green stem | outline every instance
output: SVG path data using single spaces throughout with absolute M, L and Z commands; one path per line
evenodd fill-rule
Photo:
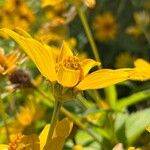
M 84 28 L 87 36 L 92 49 L 92 51 L 96 60 L 100 62 L 100 59 L 98 51 L 95 43 L 93 37 L 89 26 L 85 15 L 81 8 L 77 8 L 78 13 Z
M 0 97 L 0 107 L 1 111 L 0 109 L 0 114 L 3 120 L 6 133 L 7 141 L 8 144 L 10 141 L 10 136 L 7 122 L 6 116 L 7 114 L 5 112 L 4 105 L 2 100 Z
M 96 60 L 100 62 L 100 59 L 98 51 L 93 37 L 89 26 L 85 15 L 82 9 L 83 8 L 77 8 L 78 12 L 80 18 L 84 28 L 90 44 L 92 49 L 92 51 Z M 111 104 L 115 102 L 117 100 L 116 97 L 118 96 L 114 95 L 117 93 L 116 90 L 115 86 L 111 86 L 109 89 L 109 87 L 105 89 L 105 93 L 107 98 L 112 98 L 107 100 L 110 102 L 111 102 Z M 97 102 L 96 100 L 97 103 L 100 99 L 100 95 L 97 100 L 97 98 L 96 97 Z M 112 90 L 113 88 L 113 92 L 111 95 Z M 97 92 L 96 90 L 95 94 Z M 99 69 L 101 68 L 100 66 Z
M 3 119 L 6 132 L 7 137 L 7 141 L 9 144 L 10 140 L 10 136 L 8 127 L 6 119 L 4 115 L 3 114 Z
M 93 131 L 88 128 L 82 123 L 81 122 L 80 120 L 82 120 L 78 117 L 76 117 L 70 112 L 62 106 L 61 108 L 61 112 L 65 115 L 72 120 L 73 120 L 74 123 L 80 128 L 87 132 L 93 139 L 99 143 L 100 143 L 102 142 L 98 139 L 100 138 L 97 138 L 93 132 Z M 51 106 L 51 102 L 54 102 L 52 98 L 51 100 L 48 96 L 47 98 L 47 95 L 42 92 L 43 94 L 41 95 L 47 99 L 44 100 L 45 104 L 50 107 Z M 36 91 L 40 93 L 38 94 L 41 94 L 41 92 L 39 92 L 39 90 Z M 48 102 L 45 102 L 45 100 L 46 101 Z
M 96 136 L 92 130 L 88 128 L 82 123 L 81 123 L 80 119 L 76 117 L 71 113 L 64 108 L 62 106 L 61 110 L 67 117 L 73 120 L 75 124 L 85 131 L 96 141 L 100 144 L 101 144 L 101 142 L 98 138 L 97 136 L 96 138 Z
M 115 109 L 117 99 L 117 95 L 116 88 L 113 84 L 113 86 L 110 86 L 104 89 L 106 97 L 107 102 L 108 100 L 109 106 L 113 109 Z
M 58 100 L 55 100 L 54 105 L 54 109 L 53 113 L 50 127 L 47 138 L 46 143 L 44 147 L 44 150 L 48 150 L 47 147 L 48 149 L 48 144 L 51 139 L 52 139 L 53 133 L 57 123 L 59 117 L 59 113 L 61 108 L 62 103 Z

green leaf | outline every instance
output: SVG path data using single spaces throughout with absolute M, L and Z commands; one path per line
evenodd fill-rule
M 144 110 L 131 114 L 126 121 L 125 125 L 126 133 L 127 140 L 128 144 L 132 144 L 141 134 L 145 129 L 146 131 L 146 128 L 149 124 L 150 126 L 150 108 Z

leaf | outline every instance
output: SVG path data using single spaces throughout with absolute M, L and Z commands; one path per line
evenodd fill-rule
M 67 118 L 64 119 L 57 124 L 55 129 L 54 132 L 53 137 L 62 137 L 67 138 L 69 135 L 73 126 L 73 122 L 71 121 Z
M 44 149 L 49 149 L 50 147 L 50 150 L 62 150 L 64 145 L 65 140 L 69 135 L 71 131 L 73 126 L 73 122 L 67 118 L 64 118 L 64 119 L 58 122 L 54 130 L 53 136 L 51 140 L 48 143 L 46 148 Z M 40 150 L 42 150 L 43 149 L 45 144 L 46 144 L 46 140 L 48 135 L 48 130 L 49 132 L 50 125 L 47 124 L 41 133 L 39 137 L 40 139 Z
M 145 109 L 145 110 L 134 113 L 130 115 L 126 121 L 126 126 L 125 124 L 126 131 L 126 135 L 128 143 L 128 144 L 132 144 L 140 135 L 145 129 L 146 131 L 146 127 L 150 125 L 150 107 L 149 109 Z

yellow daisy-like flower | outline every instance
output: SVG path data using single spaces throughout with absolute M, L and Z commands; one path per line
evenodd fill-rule
M 95 36 L 97 40 L 105 42 L 110 40 L 114 40 L 116 36 L 117 32 L 117 24 L 115 19 L 111 13 L 109 12 L 107 12 L 101 15 L 96 16 L 93 22 L 93 28 L 95 32 Z
M 16 52 L 10 53 L 12 54 L 6 55 L 5 56 L 4 51 L 1 47 L 0 52 L 0 74 L 4 74 L 3 75 L 11 73 L 16 69 L 16 64 L 18 60 L 18 56 Z
M 85 59 L 81 61 L 80 60 L 77 56 L 73 55 L 73 53 L 66 43 L 64 42 L 59 53 L 56 58 L 55 56 L 54 58 L 53 52 L 53 48 L 41 43 L 38 41 L 33 39 L 29 34 L 24 31 L 20 34 L 17 33 L 11 30 L 4 28 L 0 30 L 0 32 L 9 36 L 13 38 L 22 48 L 33 61 L 36 65 L 42 74 L 44 76 L 50 81 L 53 83 L 57 83 L 63 87 L 72 88 L 76 89 L 77 90 L 97 89 L 106 87 L 128 79 L 130 79 L 131 74 L 134 79 L 134 69 L 129 69 L 131 68 L 113 70 L 111 69 L 102 69 L 89 74 L 90 69 L 96 66 L 101 64 L 91 59 Z
M 83 147 L 80 145 L 75 145 L 73 148 L 73 150 L 83 150 Z
M 28 6 L 26 2 L 23 0 L 22 1 L 18 0 L 10 0 L 12 1 L 7 0 L 3 3 L 5 4 L 1 7 L 0 8 L 0 16 L 1 20 L 0 25 L 2 27 L 7 27 L 13 29 L 17 26 L 26 29 L 24 30 L 28 30 L 30 25 L 32 24 L 35 18 L 32 11 Z
M 127 52 L 123 52 L 119 54 L 116 58 L 115 67 L 117 68 L 132 67 L 133 67 L 134 61 L 136 60 L 136 56 L 133 55 Z

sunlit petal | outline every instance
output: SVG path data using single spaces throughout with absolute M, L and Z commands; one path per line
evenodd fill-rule
M 39 70 L 42 74 L 44 76 L 49 80 L 51 81 L 55 81 L 56 79 L 56 74 L 55 70 L 54 61 L 52 55 L 52 53 L 50 53 L 48 48 L 46 47 L 48 46 L 44 46 L 39 42 L 31 38 L 26 38 L 16 33 L 11 30 L 4 28 L 0 30 L 2 32 L 14 39 L 22 48 L 33 61 L 35 63 Z
M 59 61 L 61 61 L 70 56 L 73 56 L 73 53 L 69 46 L 66 42 L 63 42 L 61 49 L 60 56 L 59 57 Z
M 133 63 L 135 64 L 135 68 L 133 73 L 130 75 L 130 79 L 133 80 L 139 80 L 143 81 L 148 80 L 150 79 L 150 63 L 149 63 L 146 61 L 142 59 L 138 59 Z
M 83 77 L 84 76 L 86 76 L 90 70 L 92 68 L 96 66 L 99 66 L 101 64 L 99 62 L 95 61 L 92 59 L 86 59 L 82 61 Z
M 103 70 L 99 70 L 92 73 L 86 76 L 76 87 L 78 90 L 96 89 L 104 88 L 111 85 L 127 80 L 129 77 L 130 71 L 131 73 L 132 69 L 120 69 L 116 70 L 106 69 L 101 69 Z
M 50 6 L 54 6 L 61 2 L 63 0 L 42 0 L 42 7 Z
M 0 150 L 8 150 L 9 148 L 9 146 L 4 144 L 0 144 Z
M 72 87 L 76 85 L 79 81 L 80 77 L 80 71 L 78 70 L 74 70 L 68 69 L 61 65 L 58 70 L 57 75 L 57 79 L 58 83 L 65 87 Z

